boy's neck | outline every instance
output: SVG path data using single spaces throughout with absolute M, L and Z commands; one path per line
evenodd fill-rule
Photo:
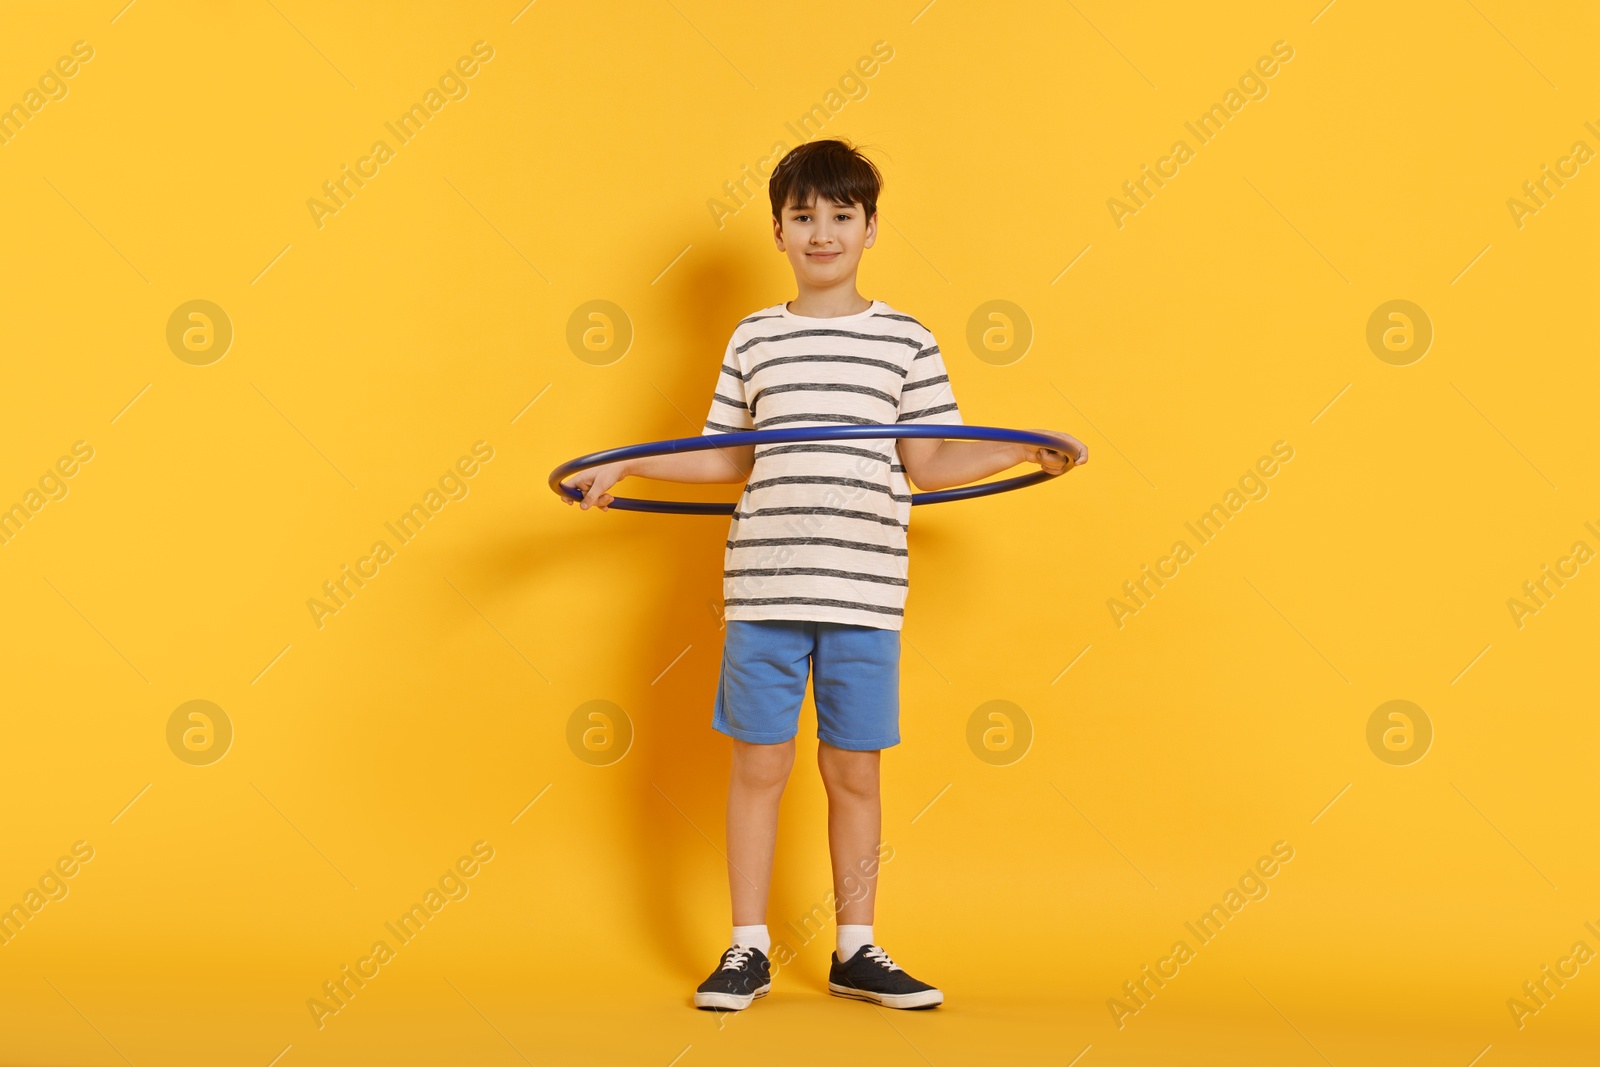
M 805 317 L 828 318 L 857 314 L 872 306 L 872 302 L 859 294 L 854 283 L 853 277 L 830 289 L 800 286 L 797 298 L 786 303 L 786 308 L 793 314 Z

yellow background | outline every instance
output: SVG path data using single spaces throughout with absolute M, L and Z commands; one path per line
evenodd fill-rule
M 1519 229 L 1505 203 L 1600 124 L 1588 7 L 1505 3 L 1141 5 L 574 3 L 105 3 L 13 5 L 0 41 L 0 104 L 18 100 L 79 39 L 95 54 L 0 152 L 5 221 L 0 505 L 19 501 L 77 440 L 95 454 L 0 552 L 6 662 L 0 903 L 17 902 L 76 840 L 95 854 L 0 953 L 3 1064 L 711 1063 L 782 1062 L 1178 1064 L 1576 1064 L 1598 1037 L 1600 966 L 1591 962 L 1519 1030 L 1505 1002 L 1600 926 L 1593 659 L 1600 587 L 1592 562 L 1519 629 L 1505 603 L 1580 540 L 1600 548 L 1592 316 L 1600 178 L 1591 162 Z M 708 205 L 882 40 L 894 53 L 820 131 L 865 143 L 886 173 L 879 244 L 865 255 L 860 291 L 918 317 L 938 335 L 968 424 L 1066 429 L 1087 441 L 1093 460 L 1058 484 L 916 511 L 903 661 L 903 745 L 886 753 L 879 940 L 949 998 L 939 1012 L 893 1013 L 825 996 L 831 928 L 803 947 L 766 1002 L 727 1019 L 688 1006 L 728 933 L 721 833 L 728 741 L 708 727 L 721 646 L 719 578 L 727 519 L 568 510 L 543 485 L 556 463 L 604 447 L 699 433 L 726 338 L 740 316 L 794 295 L 763 193 L 719 227 Z M 830 890 L 810 700 L 782 823 L 770 925 L 781 940 Z M 1106 1006 L 1279 840 L 1296 850 L 1268 887 L 1120 1030 Z M 305 1006 L 479 840 L 495 858 L 323 1028 Z M 306 605 L 480 440 L 495 452 L 425 530 L 319 629 Z M 1295 457 L 1122 628 L 1106 605 L 1280 439 Z M 320 229 L 306 206 L 480 39 L 494 57 Z M 1422 360 L 1394 367 L 1367 348 L 1368 316 L 1395 298 L 1423 307 L 1436 333 Z M 1395 698 L 1421 706 L 1436 735 L 1420 762 L 1390 766 L 1367 747 L 1368 717 Z M 236 733 L 220 762 L 189 766 L 167 746 L 167 720 L 190 699 L 220 705 Z M 221 360 L 195 367 L 167 347 L 168 317 L 196 298 L 224 308 L 235 337 Z M 568 717 L 592 699 L 623 708 L 634 738 L 619 762 L 592 767 L 567 746 Z M 567 347 L 568 317 L 588 300 L 614 301 L 635 331 L 626 355 L 600 366 Z M 986 362 L 966 343 L 969 318 L 991 299 L 1020 306 L 1036 335 L 1021 360 Z M 992 699 L 1020 707 L 1034 740 L 1010 766 L 986 764 L 967 744 L 969 717 Z M 1281 39 L 1295 57 L 1204 147 L 1184 130 Z M 1182 137 L 1196 156 L 1120 229 L 1106 203 Z M 641 485 L 637 493 L 732 500 L 735 488 Z

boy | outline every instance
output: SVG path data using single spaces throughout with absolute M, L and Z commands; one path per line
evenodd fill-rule
M 944 1001 L 941 990 L 913 978 L 874 943 L 872 928 L 880 831 L 879 764 L 881 749 L 898 744 L 899 639 L 907 590 L 910 481 L 924 491 L 971 483 L 1026 461 L 1057 474 L 1088 459 L 1084 444 L 1060 433 L 1062 452 L 1010 443 L 908 438 L 730 447 L 603 465 L 567 482 L 585 493 L 580 507 L 607 510 L 610 488 L 627 474 L 681 482 L 747 482 L 730 524 L 724 559 L 725 641 L 712 726 L 733 739 L 727 811 L 727 853 L 733 917 L 731 945 L 693 998 L 696 1007 L 739 1011 L 770 991 L 770 939 L 765 920 L 781 794 L 790 772 L 809 666 L 818 718 L 818 761 L 829 802 L 829 840 L 837 908 L 837 947 L 830 966 L 829 992 L 894 1008 L 933 1008 Z M 819 139 L 787 153 L 769 181 L 775 242 L 794 270 L 799 296 L 740 320 L 726 350 L 703 434 L 804 425 L 962 423 L 936 339 L 918 321 L 856 291 L 859 257 L 875 242 L 881 176 L 873 164 L 845 141 Z

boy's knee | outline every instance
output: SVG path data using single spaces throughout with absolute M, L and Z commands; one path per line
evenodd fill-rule
M 824 745 L 819 747 L 819 766 L 826 788 L 831 793 L 842 793 L 865 799 L 877 797 L 879 790 L 879 751 L 856 751 L 839 749 Z
M 733 760 L 733 773 L 742 785 L 759 788 L 772 788 L 781 786 L 787 781 L 793 764 L 795 747 L 794 740 L 775 744 L 759 744 L 735 741 Z

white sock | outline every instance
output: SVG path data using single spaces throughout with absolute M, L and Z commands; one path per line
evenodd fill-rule
M 841 962 L 847 961 L 857 953 L 862 946 L 873 943 L 873 928 L 871 924 L 862 925 L 854 924 L 842 924 L 837 926 L 837 954 Z
M 730 945 L 753 947 L 761 951 L 765 955 L 769 953 L 770 947 L 770 938 L 767 925 L 733 926 Z

